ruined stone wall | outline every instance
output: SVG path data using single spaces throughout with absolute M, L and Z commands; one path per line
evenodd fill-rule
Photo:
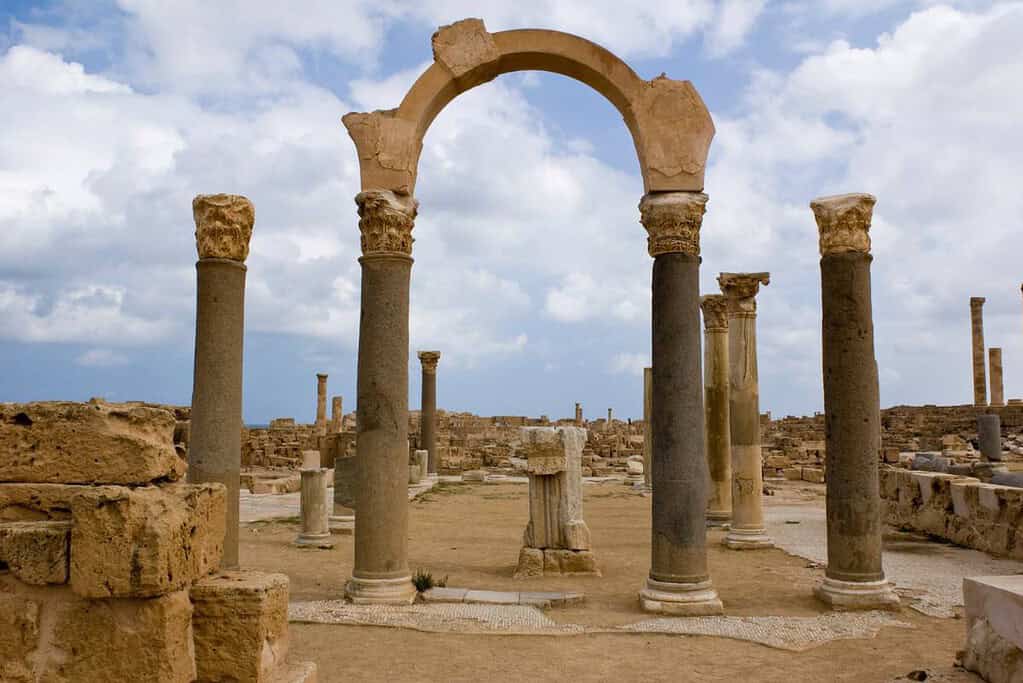
M 226 492 L 221 484 L 182 484 L 187 465 L 174 448 L 175 414 L 141 404 L 112 404 L 95 400 L 85 403 L 0 404 L 0 680 L 13 683 L 115 681 L 222 681 L 315 680 L 315 666 L 287 664 L 287 576 L 237 571 L 228 579 L 218 572 L 223 556 Z
M 986 483 L 975 478 L 933 472 L 913 471 L 900 468 L 884 467 L 879 471 L 885 521 L 894 527 L 917 531 L 945 539 L 956 544 L 997 555 L 1023 560 L 1023 489 Z

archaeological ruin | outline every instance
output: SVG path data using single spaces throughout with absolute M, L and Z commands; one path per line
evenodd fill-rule
M 701 291 L 701 226 L 710 201 L 703 182 L 715 123 L 693 83 L 664 76 L 646 81 L 608 50 L 573 34 L 533 29 L 492 32 L 477 18 L 440 27 L 432 39 L 433 59 L 394 109 L 343 115 L 362 180 L 355 202 L 361 241 L 357 363 L 306 377 L 309 417 L 279 416 L 263 426 L 242 422 L 247 263 L 259 199 L 227 194 L 197 195 L 192 205 L 197 255 L 193 392 L 190 406 L 108 401 L 0 403 L 0 680 L 21 683 L 96 681 L 306 682 L 340 680 L 511 680 L 564 677 L 553 658 L 574 651 L 593 678 L 715 680 L 743 675 L 755 680 L 950 680 L 1023 681 L 1023 401 L 1006 396 L 1003 372 L 1015 371 L 1008 340 L 985 346 L 983 296 L 959 298 L 964 340 L 969 299 L 972 395 L 961 405 L 881 406 L 873 308 L 871 229 L 876 198 L 865 192 L 805 198 L 806 245 L 819 256 L 822 414 L 775 417 L 761 401 L 758 314 L 785 273 L 716 271 L 716 291 Z M 621 115 L 634 143 L 645 193 L 636 200 L 650 260 L 650 359 L 636 369 L 635 401 L 642 418 L 581 400 L 559 415 L 476 415 L 448 399 L 444 374 L 459 363 L 457 350 L 412 350 L 409 329 L 418 164 L 429 125 L 459 95 L 506 73 L 543 70 L 577 80 L 606 98 Z M 488 664 L 492 649 L 539 662 L 546 673 L 523 675 Z M 340 372 L 355 383 L 355 398 L 329 393 Z M 420 371 L 419 406 L 410 406 L 410 369 Z M 715 672 L 734 658 L 750 667 L 719 677 Z M 965 351 L 960 375 L 968 393 Z

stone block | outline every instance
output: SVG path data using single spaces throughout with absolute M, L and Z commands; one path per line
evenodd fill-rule
M 543 553 L 544 567 L 544 574 L 563 575 L 601 575 L 596 565 L 595 558 L 591 551 L 581 551 L 557 549 L 545 549 Z
M 128 489 L 124 487 L 99 487 L 83 492 L 72 500 L 71 562 L 70 577 L 73 590 L 82 597 L 152 597 L 180 590 L 217 569 L 222 559 L 225 528 L 226 489 L 220 484 L 174 485 Z
M 825 472 L 823 469 L 814 467 L 802 467 L 802 480 L 813 483 L 825 483 Z
M 270 675 L 269 680 L 275 683 L 317 683 L 318 677 L 318 670 L 316 662 L 285 662 Z
M 70 506 L 72 498 L 91 487 L 84 486 L 40 483 L 9 483 L 0 485 L 0 522 L 11 521 L 28 521 L 69 520 L 71 516 Z
M 271 681 L 273 672 L 285 663 L 289 644 L 287 615 L 289 587 L 288 576 L 247 570 L 235 570 L 218 573 L 195 584 L 190 593 L 194 608 L 193 621 L 196 665 L 199 682 L 263 683 Z
M 789 458 L 783 455 L 770 455 L 765 458 L 764 463 L 764 467 L 775 469 L 783 469 L 787 467 L 791 464 Z
M 633 476 L 642 476 L 644 472 L 644 466 L 642 461 L 639 462 L 629 459 L 626 464 L 627 470 L 627 474 Z
M 521 547 L 517 568 L 513 577 L 517 579 L 537 577 L 542 576 L 544 572 L 544 551 L 540 549 L 528 547 Z
M 93 400 L 89 403 L 49 402 L 17 404 L 9 403 L 0 404 L 0 482 L 82 483 L 87 484 L 146 484 L 156 481 L 171 481 L 181 479 L 187 466 L 176 453 L 173 440 L 176 419 L 169 411 L 129 404 L 109 404 Z
M 40 633 L 41 603 L 24 595 L 0 592 L 0 680 L 21 683 L 35 682 L 31 657 L 38 647 Z
M 967 626 L 967 640 L 963 658 L 964 667 L 979 674 L 990 683 L 1008 683 L 1023 680 L 1023 575 L 1008 576 L 976 577 L 963 579 L 963 593 Z
M 0 523 L 0 562 L 8 568 L 14 577 L 25 583 L 33 585 L 62 584 L 68 581 L 69 540 L 71 524 L 65 521 L 36 521 L 34 522 L 14 522 Z
M 791 480 L 798 481 L 802 480 L 802 467 L 795 466 L 797 467 L 788 467 L 783 470 L 783 475 L 786 480 Z
M 486 481 L 486 472 L 483 470 L 469 470 L 462 473 L 462 480 L 465 482 L 473 482 L 482 483 Z

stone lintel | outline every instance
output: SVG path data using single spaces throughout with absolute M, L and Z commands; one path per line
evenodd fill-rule
M 193 215 L 196 227 L 195 235 L 199 258 L 219 258 L 242 262 L 247 259 L 254 222 L 254 207 L 248 199 L 240 195 L 222 194 L 198 195 L 193 199 Z
M 853 193 L 816 198 L 809 204 L 814 213 L 819 231 L 819 248 L 822 256 L 852 252 L 869 253 L 871 246 L 869 231 L 871 226 L 872 214 L 876 199 L 873 195 L 862 193 Z

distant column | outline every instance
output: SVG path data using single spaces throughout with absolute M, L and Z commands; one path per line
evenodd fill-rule
M 301 470 L 300 510 L 301 518 L 301 531 L 295 541 L 295 545 L 324 549 L 334 548 L 329 527 L 328 489 L 327 469 L 316 467 Z
M 823 385 L 825 413 L 827 550 L 828 562 L 823 583 L 814 591 L 819 599 L 836 609 L 872 609 L 897 605 L 899 601 L 882 568 L 882 524 L 878 466 L 881 438 L 878 374 L 874 346 L 870 275 L 871 260 L 869 232 L 875 198 L 868 194 L 849 194 L 816 199 L 811 204 L 819 230 L 821 280 Z
M 327 432 L 326 412 L 327 384 L 328 374 L 317 373 L 317 405 L 315 426 L 318 434 L 323 435 Z
M 241 453 L 244 316 L 245 264 L 254 222 L 254 206 L 242 195 L 198 195 L 193 201 L 196 243 L 199 259 L 197 265 L 197 301 L 194 370 L 190 434 L 188 480 L 193 483 L 221 483 L 227 487 L 226 524 L 222 567 L 229 568 L 238 566 L 239 494 Z
M 987 394 L 985 370 L 985 349 L 983 325 L 983 313 L 982 308 L 986 300 L 982 297 L 970 297 L 972 337 L 972 362 L 973 370 L 974 406 L 987 406 Z
M 988 350 L 989 356 L 990 392 L 990 406 L 1000 407 L 1005 405 L 1003 380 L 1002 357 L 1002 349 L 998 347 L 993 347 Z
M 583 412 L 581 403 L 576 402 L 575 405 L 575 423 L 578 427 L 583 425 Z
M 644 396 L 643 400 L 644 420 L 644 486 L 649 489 L 652 483 L 652 436 L 651 423 L 652 403 L 652 368 L 644 368 L 643 376 L 644 378 Z
M 611 429 L 612 421 L 613 417 L 612 408 L 608 408 L 607 413 L 606 430 L 610 431 Z
M 428 474 L 436 474 L 438 470 L 438 464 L 436 448 L 436 376 L 438 363 L 441 355 L 439 351 L 420 351 L 418 355 L 422 366 L 420 431 L 421 439 L 420 447 L 428 451 Z
M 730 433 L 732 456 L 732 524 L 724 542 L 727 547 L 738 550 L 756 549 L 773 547 L 773 541 L 766 533 L 763 514 L 763 491 L 756 328 L 756 296 L 760 286 L 770 284 L 769 272 L 756 273 L 721 273 L 718 279 L 721 290 L 727 298 L 729 325 L 729 358 L 730 376 L 729 389 Z
M 701 298 L 704 326 L 704 389 L 706 424 L 707 457 L 711 483 L 708 501 L 707 516 L 708 523 L 720 525 L 730 522 L 732 515 L 731 441 L 730 437 L 728 327 L 727 300 L 724 295 L 708 295 Z
M 332 396 L 331 416 L 330 433 L 336 434 L 343 431 L 343 396 Z

